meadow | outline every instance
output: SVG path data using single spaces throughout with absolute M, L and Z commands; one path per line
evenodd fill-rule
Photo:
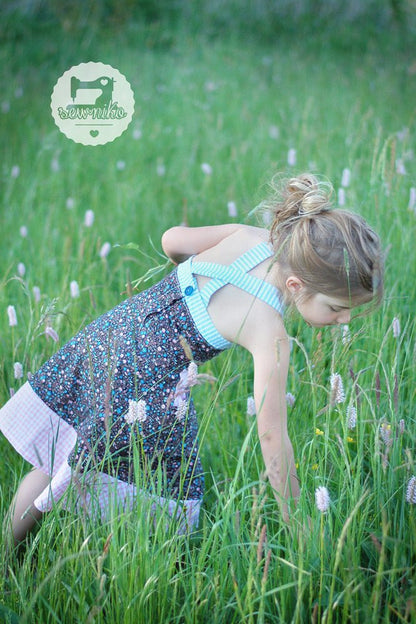
M 99 524 L 55 506 L 21 553 L 2 557 L 0 579 L 0 621 L 14 623 L 249 623 L 416 623 L 415 303 L 416 299 L 415 227 L 416 223 L 415 97 L 416 58 L 406 36 L 394 29 L 309 33 L 282 31 L 265 39 L 252 33 L 192 33 L 191 29 L 133 22 L 104 28 L 32 27 L 4 38 L 0 50 L 2 86 L 0 97 L 1 166 L 0 333 L 0 404 L 81 327 L 129 295 L 137 279 L 141 290 L 167 271 L 159 240 L 165 228 L 184 222 L 193 226 L 231 221 L 257 224 L 260 218 L 255 210 L 273 173 L 311 171 L 327 176 L 335 185 L 334 201 L 362 214 L 381 235 L 386 258 L 386 296 L 380 309 L 370 316 L 353 319 L 348 327 L 313 330 L 289 313 L 286 325 L 293 344 L 289 382 L 289 423 L 301 484 L 301 500 L 288 525 L 281 521 L 273 494 L 262 477 L 263 467 L 254 418 L 246 408 L 253 393 L 250 356 L 235 348 L 200 368 L 218 380 L 193 389 L 199 412 L 201 452 L 207 487 L 199 529 L 189 536 L 177 535 L 174 522 L 167 528 L 164 514 L 153 528 L 144 509 Z M 50 95 L 59 76 L 73 65 L 91 60 L 110 64 L 126 76 L 135 94 L 135 113 L 128 130 L 111 144 L 92 147 L 76 144 L 58 131 L 50 112 Z M 2 436 L 0 440 L 0 513 L 3 518 L 19 481 L 29 468 Z M 315 491 L 325 486 L 331 499 L 325 512 L 316 506 Z M 329 380 L 337 372 L 345 394 L 335 401 Z M 17 322 L 11 325 L 7 307 L 14 306 Z M 7 554 L 3 534 L 0 552 Z

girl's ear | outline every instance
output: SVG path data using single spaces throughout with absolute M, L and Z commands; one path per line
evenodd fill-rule
M 304 286 L 303 282 L 297 277 L 293 275 L 290 275 L 286 280 L 285 285 L 287 289 L 292 295 L 296 295 L 300 293 L 300 292 Z

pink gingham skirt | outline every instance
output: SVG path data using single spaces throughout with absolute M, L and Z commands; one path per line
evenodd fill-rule
M 137 489 L 134 484 L 128 483 L 101 472 L 91 472 L 85 475 L 77 475 L 68 464 L 68 458 L 77 441 L 77 435 L 75 429 L 61 418 L 42 401 L 27 381 L 9 400 L 0 410 L 0 430 L 22 457 L 36 468 L 50 476 L 49 484 L 34 501 L 35 507 L 43 512 L 50 510 L 55 502 L 61 501 L 64 508 L 79 511 L 83 510 L 92 515 L 97 515 L 104 521 L 114 509 L 119 513 L 131 511 L 136 503 L 138 496 L 149 501 L 153 510 L 166 508 L 169 516 L 180 518 L 179 533 L 193 528 L 198 524 L 201 500 L 176 501 L 154 496 Z

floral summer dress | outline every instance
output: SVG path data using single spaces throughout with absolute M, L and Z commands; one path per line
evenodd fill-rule
M 66 493 L 71 482 L 78 486 L 80 507 L 98 511 L 104 518 L 111 500 L 123 509 L 131 508 L 138 490 L 144 491 L 158 504 L 167 503 L 170 514 L 184 513 L 187 527 L 197 524 L 204 484 L 197 439 L 198 427 L 195 408 L 188 391 L 195 382 L 196 366 L 232 345 L 219 334 L 208 315 L 207 306 L 212 294 L 229 282 L 264 300 L 282 313 L 280 293 L 271 285 L 249 274 L 250 269 L 274 254 L 267 243 L 261 243 L 244 254 L 229 266 L 197 262 L 191 257 L 154 286 L 126 300 L 88 325 L 48 360 L 0 410 L 0 429 L 22 456 L 33 465 L 51 476 L 51 482 L 35 501 L 35 506 L 44 512 Z M 198 290 L 196 274 L 211 277 L 203 289 Z M 143 477 L 137 484 L 137 465 Z

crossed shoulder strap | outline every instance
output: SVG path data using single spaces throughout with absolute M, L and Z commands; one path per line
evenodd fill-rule
M 191 272 L 194 274 L 202 275 L 211 278 L 200 291 L 200 295 L 206 307 L 207 306 L 213 294 L 222 287 L 227 284 L 231 284 L 249 293 L 255 297 L 260 299 L 271 306 L 282 315 L 284 307 L 278 289 L 271 284 L 259 278 L 248 273 L 252 269 L 266 259 L 273 256 L 273 252 L 270 246 L 266 242 L 262 242 L 247 251 L 238 258 L 230 265 L 223 265 L 215 263 L 205 262 L 192 262 Z

